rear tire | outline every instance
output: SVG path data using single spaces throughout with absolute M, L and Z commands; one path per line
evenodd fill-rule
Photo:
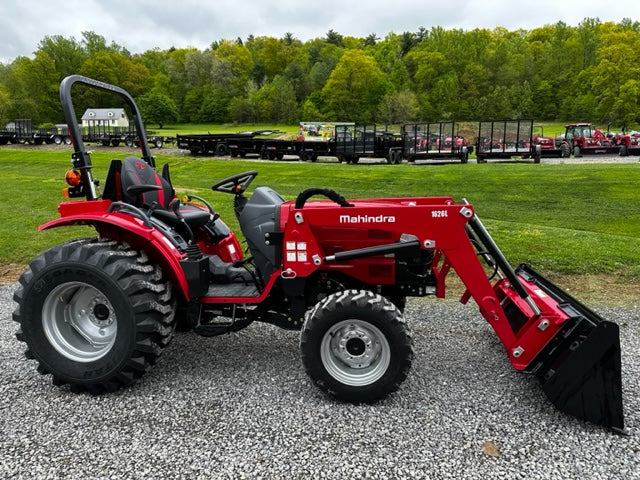
M 160 269 L 151 263 L 145 254 L 125 244 L 95 239 L 82 239 L 55 246 L 33 260 L 19 279 L 20 285 L 14 295 L 14 300 L 18 305 L 13 314 L 13 319 L 21 325 L 16 337 L 27 344 L 26 357 L 37 360 L 40 374 L 51 374 L 55 385 L 69 384 L 72 391 L 88 391 L 93 394 L 114 391 L 133 382 L 144 374 L 156 361 L 173 336 L 175 307 L 170 284 L 163 281 Z
M 619 156 L 625 157 L 629 155 L 628 149 L 626 145 L 621 145 L 619 151 Z
M 579 146 L 575 146 L 573 152 L 574 158 L 578 158 L 582 157 L 581 150 Z
M 320 389 L 342 400 L 356 403 L 363 402 L 370 403 L 380 399 L 397 390 L 407 376 L 411 366 L 413 356 L 412 337 L 400 311 L 390 301 L 370 291 L 349 290 L 329 295 L 307 313 L 301 336 L 302 361 L 309 376 Z

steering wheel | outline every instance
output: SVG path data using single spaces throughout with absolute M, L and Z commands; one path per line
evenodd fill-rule
M 255 170 L 245 172 L 230 176 L 216 183 L 211 187 L 213 191 L 217 191 L 230 194 L 241 195 L 246 190 L 249 185 L 258 174 Z

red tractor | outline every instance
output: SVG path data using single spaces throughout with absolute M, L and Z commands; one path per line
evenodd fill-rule
M 568 151 L 573 153 L 574 157 L 580 157 L 584 155 L 611 154 L 618 154 L 620 147 L 616 144 L 615 140 L 604 135 L 599 128 L 593 128 L 590 123 L 575 123 L 565 125 L 565 133 L 563 142 L 560 148 L 564 151 Z
M 622 156 L 636 155 L 640 155 L 640 132 L 634 131 L 628 134 L 620 134 L 615 137 L 616 143 L 619 147 L 619 155 Z
M 250 255 L 245 256 L 240 242 L 207 201 L 194 195 L 176 198 L 166 166 L 157 174 L 135 101 L 123 89 L 83 77 L 70 75 L 60 85 L 60 97 L 73 140 L 72 170 L 67 175 L 69 199 L 59 204 L 59 217 L 41 226 L 41 230 L 63 226 L 90 225 L 97 235 L 56 245 L 35 258 L 20 278 L 13 317 L 20 327 L 16 337 L 27 344 L 27 357 L 37 360 L 39 372 L 52 375 L 55 385 L 69 384 L 72 391 L 109 392 L 131 384 L 153 366 L 172 337 L 176 323 L 200 335 L 211 336 L 236 331 L 256 321 L 302 331 L 300 345 L 303 365 L 316 386 L 334 396 L 350 402 L 372 402 L 397 390 L 410 371 L 413 355 L 412 336 L 402 313 L 407 296 L 445 296 L 445 277 L 453 267 L 466 286 L 463 302 L 473 299 L 500 339 L 514 368 L 537 376 L 550 400 L 562 411 L 624 432 L 618 325 L 606 321 L 524 264 L 513 270 L 478 218 L 471 204 L 446 197 L 380 198 L 347 200 L 331 189 L 309 188 L 289 201 L 267 186 L 256 187 L 248 198 L 245 193 L 258 172 L 243 172 L 215 183 L 212 190 L 232 195 L 234 209 Z M 112 161 L 101 193 L 92 177 L 90 155 L 84 148 L 70 94 L 75 83 L 120 95 L 132 111 L 140 138 L 141 156 Z M 309 201 L 318 194 L 326 199 Z

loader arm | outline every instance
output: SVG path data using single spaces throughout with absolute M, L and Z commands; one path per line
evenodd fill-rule
M 510 361 L 515 368 L 534 374 L 540 380 L 543 390 L 549 399 L 559 410 L 610 428 L 619 433 L 625 433 L 622 398 L 621 355 L 618 325 L 605 320 L 524 263 L 513 269 L 475 214 L 469 220 L 468 233 L 471 243 L 481 250 L 480 256 L 486 259 L 501 272 L 500 278 L 493 286 L 493 295 L 486 295 L 484 281 L 481 288 L 475 285 L 480 277 L 475 268 L 469 266 L 470 259 L 456 251 L 448 252 L 448 259 L 468 289 L 461 301 L 465 302 L 470 294 L 480 307 L 480 312 L 494 329 L 505 347 Z

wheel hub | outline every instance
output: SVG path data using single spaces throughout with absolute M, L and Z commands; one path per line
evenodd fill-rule
M 69 282 L 61 285 L 52 290 L 45 300 L 42 311 L 42 320 L 44 332 L 51 345 L 61 354 L 67 358 L 80 362 L 89 362 L 97 360 L 106 355 L 115 342 L 117 331 L 117 319 L 113 307 L 109 301 L 101 292 L 91 285 L 80 282 Z
M 369 322 L 357 319 L 341 321 L 326 332 L 321 344 L 321 358 L 324 366 L 333 377 L 345 384 L 355 386 L 363 386 L 373 383 L 383 376 L 389 365 L 391 357 L 389 343 L 381 331 Z

